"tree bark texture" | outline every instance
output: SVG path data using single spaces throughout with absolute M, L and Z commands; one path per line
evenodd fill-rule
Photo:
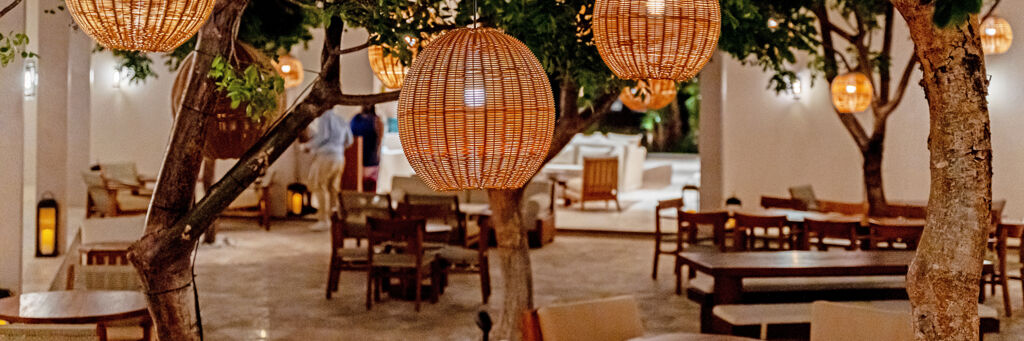
M 520 204 L 523 198 L 524 190 L 521 188 L 505 190 L 488 190 L 489 199 L 498 247 L 498 254 L 504 279 L 504 292 L 503 309 L 498 319 L 494 337 L 498 340 L 520 340 L 520 329 L 524 312 L 533 308 L 533 290 L 532 273 L 526 227 L 521 215 Z
M 884 130 L 880 132 L 875 132 L 862 151 L 863 163 L 863 177 L 870 216 L 887 216 L 887 202 L 884 191 L 882 172 L 882 165 L 884 150 Z
M 146 221 L 145 237 L 132 247 L 129 258 L 138 270 L 147 293 L 151 313 L 158 326 L 159 338 L 165 340 L 194 340 L 198 338 L 193 295 L 190 291 L 192 279 L 190 253 L 196 243 L 174 243 L 175 247 L 167 250 L 146 247 L 159 232 L 164 232 L 187 212 L 192 203 L 196 181 L 201 161 L 201 152 L 205 140 L 204 129 L 206 118 L 203 112 L 211 112 L 216 94 L 214 82 L 206 76 L 215 56 L 230 54 L 236 28 L 248 1 L 221 0 L 216 3 L 213 13 L 198 34 L 197 53 L 183 98 L 178 115 L 175 121 L 169 146 L 158 178 Z
M 908 24 L 923 71 L 922 85 L 929 103 L 930 115 L 930 134 L 929 139 L 931 184 L 926 227 L 908 277 L 908 291 L 913 307 L 913 319 L 917 340 L 977 340 L 979 336 L 979 320 L 977 312 L 977 299 L 987 236 L 991 220 L 991 147 L 987 101 L 987 84 L 984 58 L 978 33 L 980 19 L 974 14 L 964 23 L 946 28 L 935 27 L 933 23 L 934 3 L 924 4 L 919 0 L 893 0 L 894 4 Z
M 203 193 L 208 193 L 214 182 L 216 170 L 216 159 L 208 157 L 203 157 L 202 166 L 201 182 L 203 187 Z M 217 227 L 216 220 L 207 230 L 203 238 L 203 242 L 207 244 L 212 244 L 216 242 Z

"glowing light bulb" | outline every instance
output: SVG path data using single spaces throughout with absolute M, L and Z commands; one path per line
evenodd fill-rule
M 769 18 L 767 22 L 767 27 L 771 29 L 775 29 L 779 27 L 779 23 L 776 19 L 772 18 Z
M 291 70 L 291 66 L 286 64 L 285 65 L 281 65 L 280 68 L 282 73 L 289 73 Z
M 647 3 L 647 14 L 651 16 L 663 16 L 665 13 L 665 0 L 649 0 Z
M 464 101 L 467 106 L 472 108 L 483 107 L 485 100 L 485 92 L 483 88 L 468 88 L 464 90 Z
M 849 94 L 852 94 L 856 92 L 857 89 L 855 85 L 848 85 L 845 87 L 845 91 Z
M 997 29 L 992 27 L 989 27 L 984 30 L 985 35 L 990 36 L 995 36 L 997 33 Z

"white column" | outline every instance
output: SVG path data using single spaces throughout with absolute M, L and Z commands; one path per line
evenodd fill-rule
M 700 74 L 701 98 L 700 104 L 699 137 L 699 146 L 701 181 L 700 205 L 702 210 L 718 209 L 724 206 L 724 191 L 723 114 L 726 84 L 723 59 L 729 57 L 718 51 Z
M 5 201 L 0 207 L 0 246 L 0 287 L 18 292 L 21 290 L 22 258 L 22 195 L 24 134 L 23 87 L 23 60 L 19 58 L 4 67 L 0 67 L 0 102 L 3 108 L 0 112 L 0 151 L 3 151 L 3 162 L 0 162 L 0 197 Z M 0 32 L 25 32 L 25 5 L 22 4 L 4 16 L 0 23 Z

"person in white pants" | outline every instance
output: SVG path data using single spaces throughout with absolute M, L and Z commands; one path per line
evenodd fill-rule
M 306 148 L 313 153 L 314 159 L 310 168 L 309 179 L 320 207 L 318 213 L 318 222 L 309 228 L 315 231 L 327 230 L 330 226 L 330 215 L 337 206 L 341 178 L 345 164 L 344 153 L 346 148 L 354 142 L 353 135 L 345 118 L 336 109 L 330 109 L 324 113 L 309 126 L 313 129 L 311 139 L 306 144 Z

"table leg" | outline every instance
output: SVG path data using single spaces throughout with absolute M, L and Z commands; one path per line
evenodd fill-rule
M 714 330 L 713 325 L 714 318 L 712 311 L 715 305 L 740 303 L 742 298 L 742 278 L 727 276 L 715 276 L 714 281 L 713 300 L 709 302 L 701 307 L 701 333 L 728 333 L 729 331 Z

